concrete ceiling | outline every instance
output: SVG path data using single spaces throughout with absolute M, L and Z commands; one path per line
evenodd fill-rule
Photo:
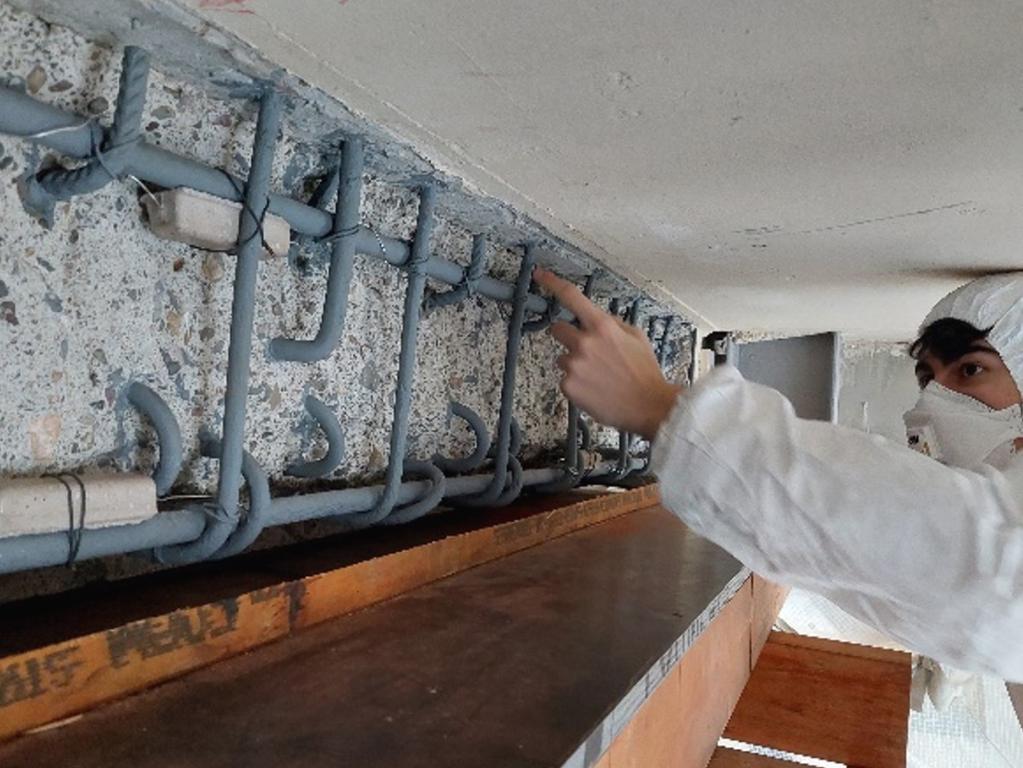
M 790 332 L 835 329 L 875 338 L 907 338 L 932 302 L 950 288 L 984 271 L 1023 267 L 1023 4 L 990 0 L 709 0 L 608 2 L 604 0 L 492 0 L 412 2 L 408 0 L 180 0 L 210 21 L 258 47 L 263 54 L 403 137 L 438 165 L 467 179 L 484 192 L 508 201 L 643 285 L 658 284 L 710 327 Z

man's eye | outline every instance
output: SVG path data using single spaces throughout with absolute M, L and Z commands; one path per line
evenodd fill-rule
M 970 378 L 976 376 L 984 370 L 983 367 L 975 363 L 966 363 L 961 366 L 961 372 L 964 377 Z

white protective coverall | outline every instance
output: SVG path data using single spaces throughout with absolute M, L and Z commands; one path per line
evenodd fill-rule
M 745 381 L 734 367 L 720 365 L 681 396 L 654 442 L 652 465 L 661 482 L 663 502 L 691 528 L 728 551 L 757 573 L 780 583 L 816 592 L 911 650 L 962 669 L 993 674 L 1008 681 L 1023 682 L 1023 454 L 1015 455 L 1002 472 L 984 464 L 976 471 L 952 468 L 890 440 L 833 424 L 797 418 L 789 402 L 775 390 Z M 988 338 L 1023 391 L 1023 272 L 980 279 L 960 288 L 937 304 L 923 325 L 951 316 L 990 331 Z

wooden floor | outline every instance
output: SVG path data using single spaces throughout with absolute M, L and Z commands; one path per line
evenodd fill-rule
M 726 738 L 860 768 L 905 768 L 911 681 L 911 661 L 909 653 L 775 632 L 770 637 L 725 730 Z M 712 768 L 748 765 L 737 757 L 735 762 L 719 761 Z M 748 762 L 759 767 L 762 763 Z
M 725 748 L 718 748 L 707 768 L 797 768 L 792 762 Z
M 742 572 L 740 565 L 720 549 L 690 533 L 673 515 L 658 507 L 625 515 L 458 574 L 347 617 L 336 619 L 91 713 L 59 729 L 22 737 L 0 746 L 0 767 L 13 768 L 59 765 L 63 768 L 186 766 L 190 768 L 318 766 L 454 767 L 561 766 L 644 675 Z

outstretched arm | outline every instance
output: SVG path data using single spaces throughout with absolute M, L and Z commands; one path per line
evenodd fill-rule
M 552 331 L 568 350 L 561 360 L 564 392 L 599 420 L 654 437 L 652 466 L 659 477 L 664 504 L 693 529 L 769 579 L 815 591 L 911 649 L 961 668 L 988 672 L 1023 683 L 1023 471 L 1023 464 L 1003 474 L 991 468 L 977 473 L 953 469 L 891 441 L 828 423 L 798 419 L 788 401 L 774 390 L 748 382 L 731 366 L 720 366 L 684 394 L 663 380 L 646 340 L 588 302 L 567 283 L 542 272 L 536 278 L 581 320 L 579 329 L 561 325 Z

